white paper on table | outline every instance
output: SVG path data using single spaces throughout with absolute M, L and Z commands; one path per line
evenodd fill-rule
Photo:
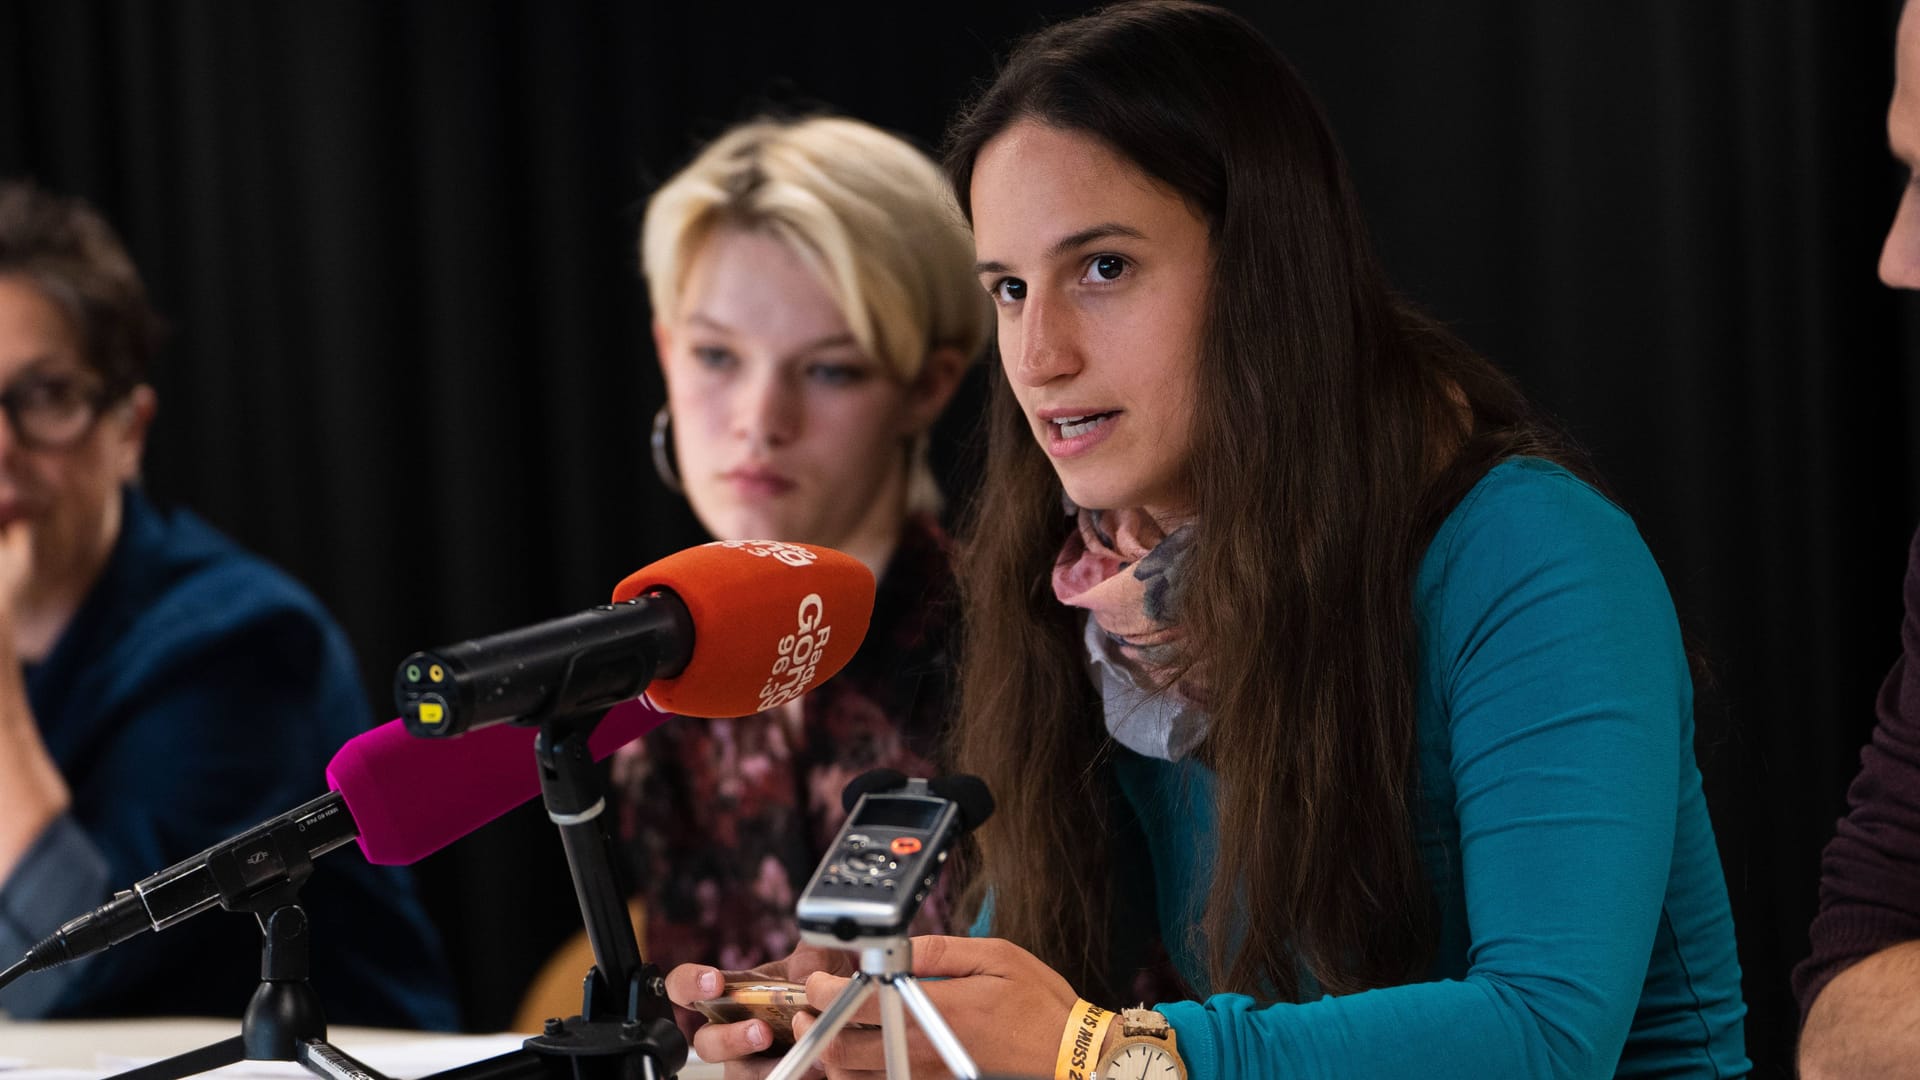
M 424 1037 L 356 1046 L 345 1040 L 333 1045 L 376 1071 L 399 1080 L 422 1077 L 520 1049 L 528 1035 L 509 1033 L 496 1035 Z M 31 1067 L 27 1061 L 12 1058 L 0 1059 L 0 1080 L 99 1080 L 162 1059 L 156 1056 L 134 1057 L 101 1053 L 94 1069 Z M 199 1075 L 226 1080 L 314 1080 L 314 1075 L 296 1063 L 245 1061 Z M 718 1076 L 719 1068 L 702 1064 L 691 1052 L 683 1077 Z
M 395 1042 L 379 1042 L 357 1047 L 345 1039 L 332 1045 L 378 1072 L 400 1080 L 424 1076 L 519 1049 L 527 1037 L 521 1033 L 486 1036 L 453 1036 L 414 1038 Z M 235 1080 L 252 1077 L 261 1080 L 291 1080 L 315 1076 L 297 1063 L 244 1061 L 200 1075 Z M 102 1071 L 87 1075 L 98 1078 L 161 1060 L 154 1057 L 130 1057 L 102 1054 L 97 1060 Z M 51 1080 L 55 1078 L 9 1073 L 5 1080 Z

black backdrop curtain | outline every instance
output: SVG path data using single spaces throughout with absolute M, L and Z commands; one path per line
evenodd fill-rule
M 835 107 L 934 145 L 946 117 L 1014 35 L 1080 4 L 907 5 L 519 3 L 293 3 L 52 0 L 0 4 L 0 170 L 93 198 L 120 227 L 176 331 L 155 378 L 162 405 L 147 461 L 147 484 L 164 500 L 190 505 L 312 586 L 340 617 L 359 648 L 376 704 L 386 701 L 393 663 L 408 651 L 596 603 L 625 571 L 702 538 L 683 504 L 662 491 L 646 462 L 646 426 L 661 397 L 632 247 L 640 207 L 650 188 L 724 125 L 767 107 Z M 1701 691 L 1699 747 L 1741 934 L 1752 1051 L 1764 1074 L 1786 1075 L 1795 1021 L 1785 974 L 1805 950 L 1818 859 L 1869 726 L 1876 685 L 1896 652 L 1905 543 L 1920 512 L 1912 306 L 1874 281 L 1876 248 L 1900 183 L 1883 148 L 1895 3 L 1701 2 L 1305 0 L 1242 7 L 1301 67 L 1341 133 L 1390 267 L 1405 289 L 1510 370 L 1590 447 L 1662 563 L 1690 635 L 1713 669 Z M 501 1026 L 532 967 L 577 925 L 557 844 L 538 813 L 519 813 L 424 864 L 429 897 L 455 951 L 470 1027 Z M 942 429 L 939 456 L 954 490 L 966 491 L 980 373 Z

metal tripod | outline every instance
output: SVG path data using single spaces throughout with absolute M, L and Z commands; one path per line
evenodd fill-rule
M 911 973 L 911 942 L 905 935 L 847 942 L 829 934 L 803 930 L 801 938 L 811 944 L 858 952 L 860 970 L 830 1007 L 783 1058 L 765 1080 L 796 1080 L 818 1060 L 824 1049 L 869 998 L 878 994 L 881 1016 L 881 1030 L 888 1080 L 911 1080 L 907 1048 L 906 1011 L 910 1011 L 952 1073 L 961 1080 L 978 1080 L 981 1073 Z

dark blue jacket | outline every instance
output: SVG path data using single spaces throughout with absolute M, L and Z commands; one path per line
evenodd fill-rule
M 121 535 L 101 577 L 44 662 L 26 669 L 27 696 L 43 738 L 72 791 L 72 809 L 47 830 L 0 890 L 0 966 L 64 921 L 151 873 L 325 792 L 324 767 L 334 752 L 373 720 L 348 642 L 316 600 L 286 575 L 244 551 L 190 513 L 159 513 L 137 490 L 127 489 Z M 351 845 L 321 858 L 300 897 L 312 923 L 311 978 L 331 1023 L 452 1029 L 456 1023 L 448 966 L 405 873 L 372 866 Z M 0 994 L 0 1007 L 17 1016 L 239 1015 L 259 980 L 259 933 L 253 917 L 215 909 L 160 933 L 144 934 L 90 960 L 25 977 Z

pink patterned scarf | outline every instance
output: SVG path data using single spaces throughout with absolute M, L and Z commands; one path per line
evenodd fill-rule
M 1204 705 L 1205 696 L 1190 672 L 1169 687 L 1180 653 L 1179 611 L 1183 558 L 1194 537 L 1193 523 L 1181 524 L 1170 533 L 1143 510 L 1090 510 L 1069 506 L 1077 525 L 1062 547 L 1052 574 L 1053 593 L 1064 604 L 1085 609 L 1100 631 L 1146 688 L 1168 687 L 1187 704 Z

